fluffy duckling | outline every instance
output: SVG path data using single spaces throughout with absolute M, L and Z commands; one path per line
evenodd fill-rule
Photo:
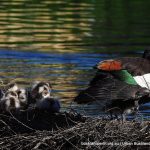
M 142 87 L 146 88 L 150 90 L 150 50 L 145 50 L 142 57 L 124 57 L 113 59 L 101 61 L 96 65 L 97 70 L 97 75 L 101 72 L 106 72 L 113 75 L 116 78 L 125 82 L 129 84 L 133 84 L 133 80 L 128 80 L 124 78 L 126 77 L 122 76 L 122 74 L 123 70 L 124 72 L 126 71 L 132 76 L 136 83 Z
M 22 109 L 26 109 L 28 106 L 27 92 L 26 89 L 22 88 L 19 88 L 17 91 L 19 102 L 20 100 L 20 104 Z
M 0 109 L 3 113 L 4 112 L 16 111 L 20 109 L 20 101 L 19 101 L 17 92 L 13 91 L 7 91 L 2 98 L 0 102 Z
M 39 82 L 39 81 L 35 83 L 34 84 L 31 90 L 31 94 L 32 102 L 35 102 L 36 104 L 36 108 L 42 110 L 46 110 L 50 112 L 59 112 L 60 108 L 60 104 L 58 100 L 53 98 L 52 99 L 51 93 L 52 87 L 50 83 L 44 82 Z
M 30 95 L 32 99 L 33 102 L 37 102 L 35 101 L 42 98 L 46 98 L 50 97 L 51 91 L 52 88 L 50 83 L 44 82 L 36 81 L 33 85 L 31 89 L 31 91 Z
M 1 106 L 0 106 L 3 111 L 17 110 L 21 109 L 25 109 L 27 106 L 28 100 L 27 102 L 27 97 L 26 90 L 22 88 L 19 88 L 17 84 L 15 83 L 13 83 L 9 85 L 5 90 L 5 92 L 3 92 L 3 96 L 2 97 L 0 103 Z
M 15 83 L 11 84 L 10 83 L 8 90 L 9 91 L 13 91 L 17 93 L 18 97 L 18 98 L 20 102 L 21 109 L 23 109 L 27 108 L 28 104 L 27 96 L 27 92 L 26 89 L 20 87 Z

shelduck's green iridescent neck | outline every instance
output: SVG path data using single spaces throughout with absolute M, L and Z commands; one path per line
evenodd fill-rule
M 117 71 L 113 71 L 112 74 L 121 81 L 123 81 L 129 84 L 136 85 L 137 85 L 137 83 L 131 74 L 126 70 L 119 70 Z

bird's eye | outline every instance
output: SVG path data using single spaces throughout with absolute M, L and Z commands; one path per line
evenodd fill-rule
M 45 95 L 49 94 L 48 93 L 47 90 L 44 90 L 43 93 Z
M 21 94 L 21 91 L 18 91 L 18 95 Z
M 49 90 L 45 87 L 44 86 L 44 91 L 48 91 Z
M 11 92 L 12 97 L 13 96 L 17 96 L 18 95 L 14 92 Z

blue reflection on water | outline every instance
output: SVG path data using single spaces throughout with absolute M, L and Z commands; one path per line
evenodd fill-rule
M 28 51 L 24 51 L 0 50 L 0 58 L 7 59 L 25 60 L 29 60 L 31 64 L 32 62 L 32 61 L 37 63 L 38 64 L 63 64 L 67 63 L 74 64 L 80 64 L 79 66 L 81 67 L 92 66 L 100 61 L 101 59 L 106 57 L 107 58 L 115 56 L 116 55 L 102 54 L 95 54 L 91 53 L 87 54 L 77 53 L 71 54 L 63 53 L 65 54 L 51 53 L 33 52 Z M 83 67 L 82 69 L 84 69 Z
M 89 81 L 88 75 L 91 71 L 92 67 L 100 61 L 104 59 L 107 59 L 119 56 L 116 54 L 106 54 L 84 53 L 73 53 L 75 54 L 67 53 L 48 53 L 44 52 L 24 51 L 4 50 L 0 50 L 0 57 L 1 61 L 0 61 L 3 66 L 8 66 L 5 68 L 0 68 L 0 72 L 3 72 L 5 69 L 5 72 L 12 72 L 11 67 L 15 68 L 14 72 L 19 70 L 21 72 L 25 71 L 27 73 L 22 75 L 23 78 L 34 78 L 38 75 L 36 74 L 43 76 L 42 75 L 51 79 L 52 78 L 63 78 L 64 80 L 68 78 L 68 76 L 77 76 L 77 80 L 67 80 L 67 83 L 71 83 L 72 86 L 70 86 L 66 85 L 68 87 L 65 89 L 57 89 L 52 90 L 57 93 L 62 92 L 60 93 L 66 92 L 65 96 L 72 92 L 76 92 L 81 89 L 86 87 Z M 79 106 L 75 105 L 74 108 L 78 111 L 87 115 L 97 116 L 101 115 L 101 116 L 105 114 L 103 112 L 99 112 L 99 108 L 97 106 L 91 105 Z M 149 113 L 150 103 L 143 105 L 140 110 L 145 117 L 149 116 Z M 34 65 L 57 65 L 59 66 L 49 67 L 36 67 Z M 73 70 L 77 70 L 78 74 L 71 73 L 69 72 Z M 24 66 L 25 64 L 31 66 L 31 68 L 29 68 Z M 84 78 L 83 75 L 82 73 L 80 76 L 81 70 L 84 74 Z M 49 72 L 49 71 L 55 71 L 50 73 Z M 32 74 L 31 72 L 36 72 Z M 62 82 L 60 81 L 59 85 Z M 63 83 L 62 86 L 65 86 Z M 71 102 L 72 98 L 70 98 Z M 10 76 L 13 77 L 13 75 Z M 5 61 L 2 60 L 7 60 Z M 61 66 L 60 68 L 58 67 Z M 67 104 L 66 107 L 67 109 Z

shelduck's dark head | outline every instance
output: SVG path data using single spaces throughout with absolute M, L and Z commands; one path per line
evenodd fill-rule
M 145 50 L 143 54 L 143 57 L 128 57 L 116 58 L 108 60 L 105 60 L 98 63 L 96 69 L 97 67 L 98 72 L 106 72 L 112 74 L 115 78 L 119 80 L 124 81 L 130 84 L 136 84 L 136 83 L 142 87 L 145 87 L 150 90 L 150 50 Z M 130 82 L 131 81 L 133 82 Z
M 148 50 L 145 50 L 143 54 L 143 58 L 144 58 L 150 61 L 150 49 L 146 49 Z
M 136 69 L 141 69 L 141 71 L 145 70 L 145 73 L 149 73 L 150 70 L 149 65 L 150 62 L 147 61 L 150 61 L 150 49 L 149 51 L 148 49 L 144 51 L 143 56 L 139 57 L 125 57 L 110 59 L 101 61 L 95 66 L 93 67 L 99 70 L 106 71 L 116 71 L 121 70 L 125 69 L 123 70 L 128 70 L 130 72 L 131 70 L 131 72 Z M 133 73 L 134 75 L 134 72 Z

